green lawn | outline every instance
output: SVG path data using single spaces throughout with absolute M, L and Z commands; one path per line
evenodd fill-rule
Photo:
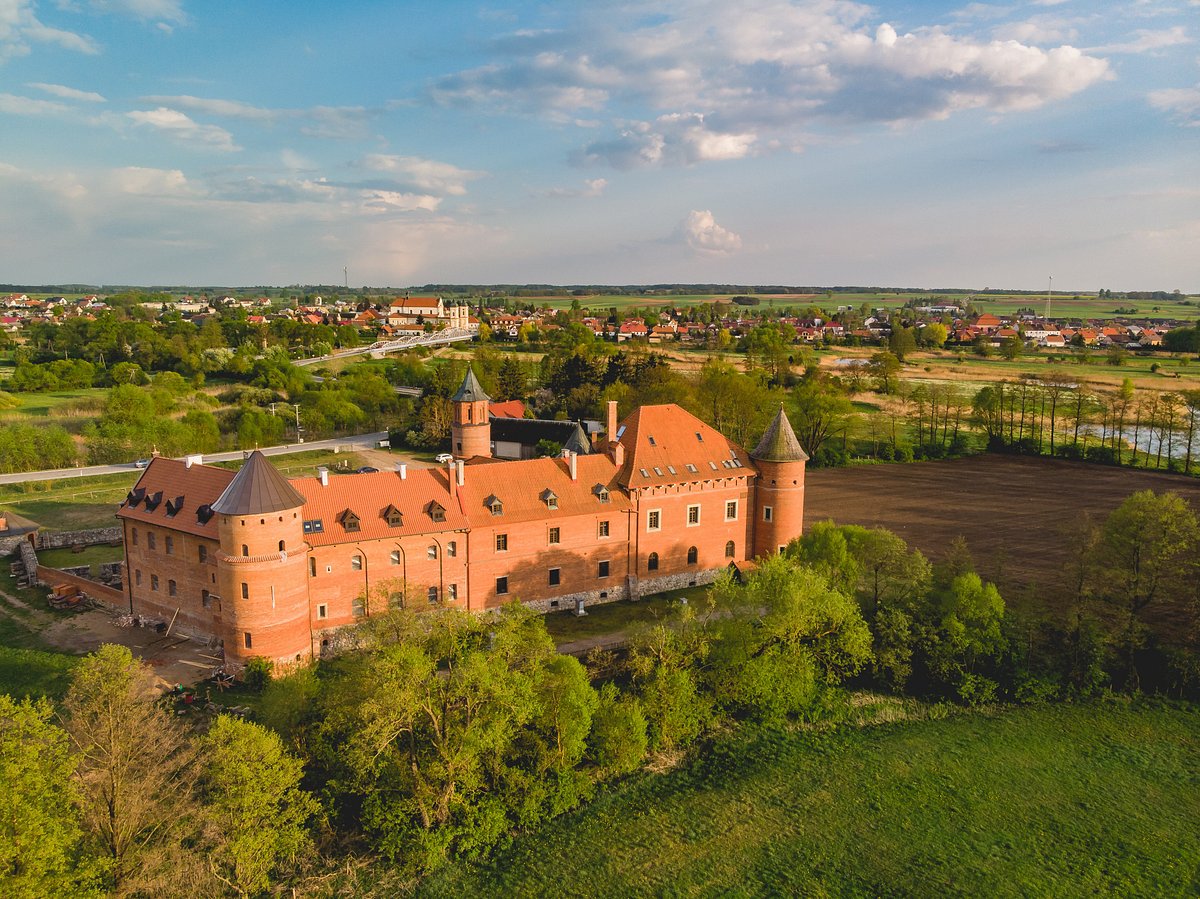
M 57 698 L 65 694 L 76 659 L 69 655 L 49 649 L 39 637 L 28 611 L 0 597 L 0 692 L 12 695 Z M 19 590 L 7 585 L 6 593 L 31 604 L 44 603 L 45 590 Z
M 124 557 L 124 550 L 122 546 L 113 546 L 102 544 L 82 548 L 78 553 L 69 548 L 51 550 L 42 550 L 38 552 L 39 563 L 49 568 L 60 568 L 77 567 L 85 565 L 93 566 L 93 572 L 97 572 L 100 564 L 111 562 L 122 561 Z
M 544 616 L 547 630 L 558 645 L 588 638 L 629 632 L 640 624 L 659 620 L 668 612 L 671 605 L 686 597 L 693 601 L 701 599 L 707 592 L 708 587 L 694 587 L 651 596 L 637 601 L 624 600 L 587 606 L 587 615 L 579 617 L 571 610 L 552 612 Z
M 1114 702 L 1101 704 L 1012 709 L 991 717 L 979 714 L 825 733 L 744 732 L 724 739 L 682 767 L 665 775 L 638 775 L 600 794 L 591 804 L 560 821 L 522 837 L 483 867 L 453 866 L 427 879 L 418 892 L 426 896 L 989 896 L 1194 896 L 1200 887 L 1200 708 Z

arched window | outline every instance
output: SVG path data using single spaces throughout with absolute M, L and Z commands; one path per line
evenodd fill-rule
M 393 550 L 390 554 L 390 561 L 392 565 L 400 565 L 402 562 L 402 555 L 400 550 Z
M 726 543 L 725 550 L 725 558 L 735 558 L 736 550 L 734 541 L 731 540 Z
M 438 549 L 436 545 L 430 545 L 427 549 L 427 555 L 428 559 L 438 559 Z
M 278 543 L 278 549 L 281 553 L 285 551 L 285 541 L 281 539 Z
M 361 571 L 363 566 L 363 556 L 355 554 L 351 559 L 351 570 L 356 571 Z
M 693 565 L 697 564 L 698 556 L 698 552 L 697 547 L 693 546 L 688 549 L 687 556 L 687 565 Z
M 243 544 L 241 548 L 241 553 L 243 557 L 249 557 L 248 545 Z
M 658 570 L 659 562 L 659 557 L 657 553 L 651 553 L 647 559 L 647 571 L 654 571 Z

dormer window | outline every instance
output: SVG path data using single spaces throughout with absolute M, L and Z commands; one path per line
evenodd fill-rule
M 490 511 L 493 516 L 499 516 L 503 514 L 503 504 L 501 500 L 494 495 L 490 495 L 485 499 L 484 504 Z
M 610 493 L 606 486 L 598 483 L 593 488 L 593 492 L 600 503 L 608 503 L 610 500 Z
M 435 522 L 445 522 L 445 508 L 435 501 L 431 501 L 427 507 L 427 511 L 431 518 Z
M 541 493 L 541 499 L 546 505 L 549 510 L 556 510 L 558 507 L 558 497 L 551 490 L 547 489 Z
M 147 497 L 145 501 L 145 510 L 149 512 L 154 510 L 161 504 L 163 497 L 162 491 L 158 491 L 155 493 Z
M 126 502 L 128 507 L 136 507 L 142 500 L 146 494 L 145 488 L 135 488 L 128 493 L 127 500 Z
M 403 526 L 403 514 L 393 505 L 389 505 L 383 512 L 382 516 L 387 523 L 389 527 L 399 527 Z
M 169 517 L 174 517 L 182 509 L 184 501 L 184 496 L 179 496 L 172 500 L 168 500 L 166 505 L 167 515 Z
M 209 504 L 203 504 L 197 510 L 197 522 L 202 525 L 207 523 L 212 518 L 214 513 Z
M 360 518 L 351 510 L 347 508 L 341 514 L 338 519 L 347 533 L 354 533 L 360 531 Z

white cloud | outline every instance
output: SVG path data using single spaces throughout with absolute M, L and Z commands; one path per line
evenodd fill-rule
M 227 152 L 240 149 L 234 142 L 231 133 L 216 125 L 206 125 L 195 122 L 182 112 L 164 107 L 152 110 L 137 110 L 126 113 L 126 116 L 137 124 L 151 127 L 182 143 L 206 146 L 221 151 Z
M 112 182 L 118 191 L 124 194 L 140 196 L 181 198 L 195 195 L 182 171 L 139 167 L 126 167 L 113 171 Z
M 91 0 L 90 5 L 93 10 L 102 13 L 124 15 L 148 22 L 166 23 L 170 25 L 186 24 L 188 18 L 181 0 Z
M 451 164 L 415 157 L 380 154 L 368 154 L 358 163 L 361 167 L 372 171 L 385 172 L 399 176 L 417 190 L 455 196 L 465 195 L 468 181 L 483 177 L 483 172 L 462 169 Z
M 34 82 L 30 82 L 27 86 L 64 99 L 93 103 L 102 103 L 107 102 L 105 97 L 99 93 L 81 90 L 57 84 Z
M 1149 100 L 1155 108 L 1166 111 L 1177 121 L 1184 125 L 1194 127 L 1200 126 L 1200 84 L 1190 88 L 1177 88 L 1160 90 L 1149 93 Z
M 1170 28 L 1156 30 L 1138 29 L 1133 32 L 1130 40 L 1092 48 L 1089 52 L 1132 54 L 1146 53 L 1174 46 L 1191 43 L 1191 39 L 1183 26 L 1176 25 Z
M 595 198 L 603 195 L 608 185 L 607 179 L 602 178 L 584 180 L 582 188 L 554 188 L 541 192 L 540 195 L 552 198 Z
M 31 50 L 31 44 L 52 44 L 66 49 L 91 55 L 97 54 L 99 49 L 94 40 L 87 36 L 47 26 L 36 17 L 32 0 L 0 0 L 0 63 L 10 58 L 27 55 Z
M 239 101 L 222 99 L 203 98 L 187 95 L 176 96 L 147 96 L 141 98 L 143 102 L 153 103 L 174 108 L 176 107 L 194 112 L 237 119 L 267 123 L 273 122 L 281 115 L 280 111 L 256 107 Z
M 727 255 L 740 250 L 742 246 L 742 238 L 737 234 L 717 224 L 711 211 L 706 210 L 700 211 L 692 210 L 681 224 L 677 233 L 689 248 L 696 252 L 707 255 Z
M 1066 44 L 1046 50 L 1019 40 L 988 40 L 929 27 L 903 33 L 892 23 L 874 20 L 871 8 L 854 2 L 793 3 L 788 0 L 750 0 L 737 4 L 713 0 L 649 4 L 585 7 L 577 22 L 563 31 L 513 34 L 493 45 L 500 61 L 441 78 L 430 89 L 435 101 L 487 110 L 521 110 L 564 122 L 576 121 L 581 110 L 610 114 L 616 133 L 593 141 L 574 155 L 576 162 L 604 162 L 619 168 L 696 163 L 741 158 L 760 148 L 804 146 L 800 135 L 819 124 L 903 123 L 943 118 L 965 109 L 981 108 L 1001 112 L 1029 109 L 1071 96 L 1110 76 L 1108 63 Z M 1025 41 L 1050 37 L 1048 21 L 1024 36 Z M 971 10 L 976 18 L 1006 10 L 982 6 Z M 630 110 L 647 110 L 650 115 L 630 116 Z
M 12 115 L 37 116 L 46 115 L 54 115 L 66 112 L 68 107 L 58 102 L 23 97 L 6 93 L 0 93 L 0 113 Z

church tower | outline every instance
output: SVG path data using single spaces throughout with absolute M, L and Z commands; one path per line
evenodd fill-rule
M 484 392 L 470 366 L 460 388 L 453 398 L 452 451 L 455 457 L 467 459 L 477 456 L 491 457 L 491 428 L 489 414 L 489 402 L 491 398 Z
M 756 495 L 753 540 L 754 557 L 762 557 L 779 551 L 793 539 L 801 535 L 803 528 L 805 464 L 808 460 L 781 405 L 779 412 L 768 428 L 759 444 L 751 454 L 759 473 L 755 488 Z
M 281 666 L 310 661 L 312 652 L 305 544 L 301 511 L 306 499 L 256 450 L 211 507 L 218 518 L 220 549 L 216 557 L 222 611 L 218 627 L 224 643 L 226 665 L 239 670 L 251 657 L 264 657 Z

